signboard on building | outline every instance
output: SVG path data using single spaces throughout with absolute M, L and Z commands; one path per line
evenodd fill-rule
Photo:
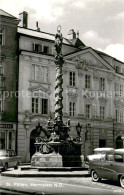
M 0 128 L 12 129 L 13 128 L 13 124 L 0 124 Z

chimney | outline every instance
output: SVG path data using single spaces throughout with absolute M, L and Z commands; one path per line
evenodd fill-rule
M 38 22 L 36 22 L 36 25 L 37 29 L 35 29 L 39 32 L 40 32 L 40 28 L 38 26 Z
M 75 34 L 74 29 L 71 29 L 68 34 L 68 38 L 69 40 L 76 39 L 76 32 Z
M 28 27 L 28 13 L 25 11 L 24 11 L 18 15 L 20 15 L 21 22 L 20 23 L 20 25 L 21 27 L 26 28 Z
M 79 40 L 79 29 L 77 32 L 77 37 Z

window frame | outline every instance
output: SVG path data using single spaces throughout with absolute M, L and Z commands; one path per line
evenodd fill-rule
M 49 79 L 49 70 L 48 66 L 44 66 L 35 64 L 32 64 L 31 76 L 31 80 L 38 82 L 41 82 L 48 83 Z
M 5 29 L 4 28 L 0 28 L 0 34 L 1 40 L 0 45 L 3 46 L 5 45 Z
M 85 107 L 85 114 L 86 118 L 91 118 L 91 104 L 86 104 Z
M 87 74 L 85 76 L 85 88 L 87 89 L 91 89 L 91 75 Z
M 116 122 L 121 123 L 123 123 L 124 121 L 124 111 L 119 109 L 116 109 L 115 112 L 115 118 Z
M 42 98 L 41 101 L 41 107 L 40 111 L 41 109 L 41 114 L 46 115 L 48 114 L 48 100 L 47 98 Z M 45 109 L 43 103 L 44 105 L 44 101 L 46 101 L 47 103 L 46 102 L 46 107 Z
M 1 145 L 0 143 L 0 149 L 6 149 L 7 142 L 6 138 L 7 136 L 7 132 L 5 131 L 1 131 L 0 133 L 1 137 L 0 141 Z M 5 137 L 4 135 L 4 147 L 2 147 L 2 142 L 1 144 L 2 137 L 1 133 L 4 133 Z
M 3 100 L 2 93 L 0 93 L 0 112 L 4 111 L 3 110 Z
M 100 106 L 100 119 L 103 120 L 105 119 L 105 106 Z
M 69 86 L 75 87 L 76 85 L 76 73 L 74 71 L 70 71 L 69 74 Z
M 70 117 L 74 117 L 75 116 L 76 108 L 76 103 L 71 101 L 69 103 L 69 115 Z
M 32 97 L 32 99 L 31 104 L 32 102 L 31 106 L 32 104 L 31 109 L 33 114 L 38 114 L 39 112 L 39 98 L 36 98 Z
M 105 91 L 105 78 L 103 77 L 101 77 L 99 83 L 99 90 L 101 91 Z

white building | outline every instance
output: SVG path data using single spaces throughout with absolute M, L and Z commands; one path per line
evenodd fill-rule
M 124 146 L 121 137 L 124 136 L 124 99 L 123 95 L 124 85 L 124 63 L 106 54 L 95 50 L 90 47 L 85 46 L 72 30 L 71 39 L 63 39 L 63 54 L 65 62 L 63 66 L 63 106 L 64 104 L 63 112 L 63 116 L 65 123 L 70 117 L 71 121 L 71 129 L 70 133 L 72 136 L 76 136 L 76 126 L 79 122 L 82 126 L 82 130 L 81 134 L 82 138 L 82 153 L 86 155 L 92 153 L 92 150 L 97 147 L 114 147 L 118 148 Z M 19 90 L 20 94 L 18 100 L 18 154 L 22 156 L 22 161 L 28 162 L 35 150 L 34 145 L 35 138 L 38 136 L 38 129 L 37 127 L 39 123 L 45 129 L 49 117 L 54 118 L 54 106 L 55 100 L 54 95 L 56 67 L 54 61 L 54 42 L 55 38 L 53 34 L 43 32 L 42 33 L 38 27 L 36 30 L 28 29 L 26 20 L 23 21 L 22 27 L 18 27 L 19 47 Z M 23 12 L 21 16 L 27 20 L 27 13 Z

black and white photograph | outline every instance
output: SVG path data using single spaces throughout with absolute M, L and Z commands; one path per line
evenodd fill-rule
M 0 195 L 36 195 L 123 195 L 124 193 L 124 0 L 0 0 Z

